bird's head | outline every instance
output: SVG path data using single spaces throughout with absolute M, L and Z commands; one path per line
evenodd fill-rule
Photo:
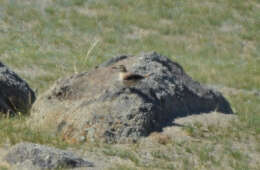
M 123 65 L 119 65 L 112 67 L 112 69 L 116 69 L 117 70 L 120 72 L 127 72 L 127 70 L 125 66 Z

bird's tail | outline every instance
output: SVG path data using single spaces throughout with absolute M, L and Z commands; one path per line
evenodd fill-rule
M 155 73 L 149 73 L 143 76 L 144 77 L 146 78 L 149 77 Z

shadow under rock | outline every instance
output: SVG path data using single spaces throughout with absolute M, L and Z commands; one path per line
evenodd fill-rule
M 151 120 L 150 125 L 150 132 L 157 131 L 161 132 L 164 127 L 171 126 L 176 126 L 187 127 L 180 124 L 174 123 L 174 119 L 204 113 L 209 113 L 213 111 L 221 112 L 225 114 L 233 114 L 230 104 L 221 94 L 213 91 L 209 90 L 209 95 L 213 97 L 211 99 L 203 98 L 198 98 L 198 96 L 188 92 L 188 89 L 184 87 L 183 93 L 175 96 L 167 96 L 165 100 L 157 98 L 156 93 L 153 89 L 147 89 L 129 88 L 129 91 L 136 94 L 142 98 L 146 103 L 152 103 L 152 107 L 150 117 Z

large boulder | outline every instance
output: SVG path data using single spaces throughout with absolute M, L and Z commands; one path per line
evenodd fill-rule
M 76 155 L 72 152 L 51 147 L 38 144 L 30 143 L 19 143 L 12 147 L 5 157 L 4 159 L 10 164 L 13 165 L 17 165 L 21 168 L 29 170 L 29 169 L 33 170 L 38 169 L 55 169 L 66 168 L 87 167 L 93 167 L 93 163 L 90 162 Z
M 12 115 L 19 112 L 23 113 L 27 113 L 30 109 L 36 98 L 34 93 L 33 91 L 25 81 L 19 77 L 16 73 L 12 71 L 6 66 L 2 63 L 0 61 L 0 112 L 3 113 L 8 113 Z
M 107 142 L 119 142 L 129 140 L 135 140 L 141 136 L 146 136 L 151 132 L 160 130 L 164 127 L 172 123 L 174 118 L 180 117 L 193 114 L 204 113 L 215 111 L 226 113 L 232 113 L 229 103 L 219 92 L 208 89 L 197 82 L 192 80 L 184 71 L 182 67 L 178 64 L 165 57 L 154 52 L 137 56 L 123 56 L 115 57 L 92 70 L 88 72 L 74 75 L 60 80 L 55 83 L 52 88 L 39 98 L 33 108 L 32 119 L 30 123 L 35 126 L 49 127 L 60 134 L 65 138 L 73 141 L 103 139 Z M 151 73 L 150 77 L 143 80 L 133 87 L 126 87 L 118 81 L 118 73 L 110 68 L 116 65 L 124 65 L 132 72 L 143 75 Z

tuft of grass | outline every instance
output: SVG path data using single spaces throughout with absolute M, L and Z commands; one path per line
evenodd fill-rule
M 256 134 L 260 134 L 260 108 L 259 104 L 260 100 L 259 96 L 250 95 L 242 94 L 244 95 L 239 94 L 237 95 L 233 95 L 227 98 L 231 99 L 230 100 L 233 106 L 236 110 L 235 110 L 241 121 L 242 122 L 244 123 L 246 127 L 242 129 L 242 128 L 239 130 L 244 130 L 248 129 L 249 130 L 253 130 Z
M 167 154 L 159 150 L 151 152 L 151 154 L 154 158 L 161 159 L 168 161 L 172 160 L 171 159 Z
M 231 150 L 230 153 L 233 158 L 239 161 L 241 161 L 242 160 L 244 155 L 239 151 L 237 151 Z
M 136 154 L 129 150 L 125 149 L 121 149 L 112 147 L 113 146 L 106 145 L 106 146 L 103 151 L 104 154 L 110 156 L 115 156 L 119 157 L 123 159 L 128 159 L 130 160 L 137 165 L 140 163 L 138 158 Z
M 200 148 L 199 153 L 199 158 L 201 162 L 206 162 L 214 160 L 214 158 L 212 154 L 213 150 L 213 148 L 209 146 L 205 146 L 205 147 Z
M 194 166 L 189 160 L 186 156 L 185 158 L 181 160 L 182 162 L 182 166 L 183 164 L 182 169 L 187 170 L 194 168 Z
M 41 130 L 35 129 L 30 128 L 27 124 L 26 126 L 26 120 L 24 116 L 14 116 L 16 117 L 8 118 L 3 118 L 1 119 L 0 128 L 1 129 L 0 134 L 0 144 L 9 143 L 13 145 L 20 142 L 26 142 L 24 141 L 30 142 L 55 146 L 59 148 L 64 148 L 68 146 L 68 144 L 63 141 L 57 136 L 52 135 L 47 132 Z
M 192 137 L 196 137 L 201 138 L 199 137 L 204 137 L 204 134 L 202 128 L 201 130 L 202 125 L 200 123 L 196 123 L 193 125 L 188 125 L 184 127 L 184 128 L 188 134 L 189 135 Z

